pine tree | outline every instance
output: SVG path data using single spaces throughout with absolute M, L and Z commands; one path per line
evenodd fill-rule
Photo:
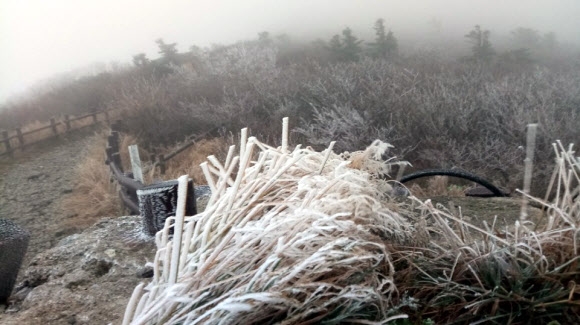
M 359 55 L 361 51 L 361 46 L 362 40 L 358 40 L 358 38 L 354 36 L 351 29 L 347 27 L 347 28 L 342 31 L 342 46 L 341 51 L 343 60 L 348 61 L 359 61 Z
M 384 58 L 391 57 L 397 54 L 398 48 L 398 43 L 391 29 L 387 34 L 383 18 L 376 20 L 374 27 L 376 37 L 375 42 L 370 44 L 370 54 L 375 57 Z
M 527 49 L 532 50 L 538 49 L 540 44 L 541 38 L 539 32 L 535 30 L 530 28 L 519 27 L 511 32 L 512 36 L 513 45 L 516 49 L 523 48 Z
M 264 45 L 264 46 L 272 44 L 273 40 L 272 39 L 269 32 L 265 31 L 258 33 L 258 41 L 260 45 Z
M 147 66 L 150 62 L 151 61 L 147 58 L 145 53 L 140 53 L 138 54 L 133 56 L 133 64 L 137 67 L 143 67 Z
M 342 43 L 339 35 L 334 35 L 329 42 L 329 44 L 328 46 L 331 51 L 338 53 L 342 51 Z
M 468 42 L 472 45 L 472 56 L 476 61 L 483 62 L 489 62 L 495 54 L 495 52 L 489 40 L 490 34 L 489 30 L 482 31 L 480 26 L 476 25 L 473 30 L 468 33 L 465 37 L 468 38 Z
M 385 49 L 388 57 L 392 57 L 398 53 L 398 42 L 393 33 L 390 29 L 389 31 L 386 38 L 386 40 Z
M 172 43 L 168 44 L 163 41 L 164 40 L 160 38 L 156 40 L 157 46 L 158 44 L 159 51 L 158 53 L 162 55 L 163 60 L 167 63 L 177 64 L 177 43 Z

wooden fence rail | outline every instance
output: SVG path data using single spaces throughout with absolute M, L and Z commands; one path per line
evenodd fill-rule
M 124 172 L 119 152 L 120 141 L 119 134 L 115 125 L 112 125 L 112 130 L 109 136 L 106 151 L 106 162 L 111 172 L 111 176 L 119 185 L 119 195 L 124 205 L 132 214 L 139 215 L 143 218 L 145 232 L 154 236 L 156 232 L 163 228 L 166 219 L 171 216 L 175 215 L 175 208 L 177 204 L 178 181 L 173 180 L 152 184 L 146 185 L 142 179 L 140 160 L 137 146 L 129 146 L 133 172 Z M 197 214 L 195 192 L 192 179 L 188 181 L 188 191 L 186 211 L 187 215 L 193 215 Z
M 32 130 L 24 131 L 20 128 L 17 128 L 10 132 L 6 130 L 2 131 L 0 141 L 4 150 L 0 152 L 0 156 L 5 155 L 12 155 L 16 149 L 23 149 L 28 146 L 41 141 L 59 136 L 73 130 L 76 130 L 102 122 L 110 125 L 110 113 L 112 110 L 89 113 L 79 116 L 75 116 L 65 115 L 63 121 L 58 121 L 54 118 L 50 119 L 49 124 Z M 27 140 L 26 138 L 36 133 L 51 129 L 50 135 L 37 139 Z M 92 118 L 91 122 L 88 124 L 73 128 L 72 126 L 72 122 L 79 121 L 88 118 Z M 58 128 L 61 124 L 65 126 L 64 131 L 59 132 Z M 99 119 L 100 114 L 104 116 L 104 118 Z M 12 141 L 16 139 L 18 141 Z
M 159 167 L 160 174 L 165 174 L 166 170 L 166 163 L 170 160 L 178 155 L 202 139 L 207 137 L 220 129 L 223 126 L 219 126 L 193 137 L 191 137 L 185 141 L 171 152 L 167 154 L 158 154 L 152 153 L 151 160 L 155 162 L 151 166 L 151 168 Z
M 144 184 L 133 179 L 130 174 L 124 174 L 119 151 L 119 135 L 118 131 L 112 131 L 108 138 L 108 142 L 106 150 L 106 164 L 108 164 L 113 178 L 117 181 L 121 188 L 119 192 L 120 197 L 126 207 L 134 214 L 139 214 L 139 208 L 137 194 L 137 190 L 144 188 Z
M 108 165 L 113 177 L 121 187 L 119 194 L 126 208 L 133 213 L 139 214 L 139 201 L 137 195 L 137 191 L 145 188 L 144 182 L 134 179 L 133 173 L 124 173 L 119 150 L 119 142 L 120 144 L 119 129 L 117 123 L 111 124 L 111 133 L 107 138 L 107 147 L 105 150 L 105 163 Z M 219 128 L 214 128 L 195 137 L 187 140 L 180 146 L 168 154 L 151 154 L 152 163 L 149 168 L 159 167 L 159 171 L 161 175 L 165 175 L 165 166 L 166 162 L 181 153 L 201 139 L 207 136 Z M 151 169 L 146 169 L 138 172 L 140 174 Z

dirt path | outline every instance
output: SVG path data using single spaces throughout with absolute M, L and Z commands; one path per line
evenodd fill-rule
M 67 215 L 60 206 L 60 199 L 73 192 L 74 182 L 74 169 L 84 156 L 88 139 L 85 134 L 77 134 L 28 149 L 24 153 L 13 159 L 3 159 L 0 169 L 0 218 L 9 219 L 31 232 L 31 237 L 27 253 L 23 264 L 24 268 L 35 255 L 50 248 L 60 239 L 65 236 L 80 230 L 75 228 L 61 229 L 60 225 L 61 221 L 74 216 Z
M 29 149 L 17 158 L 0 160 L 0 218 L 8 218 L 32 233 L 29 245 L 9 306 L 0 305 L 0 324 L 12 325 L 23 324 L 119 324 L 134 288 L 152 275 L 152 268 L 143 267 L 155 255 L 155 246 L 152 239 L 141 234 L 141 220 L 139 216 L 104 218 L 94 223 L 80 222 L 79 217 L 70 213 L 62 202 L 75 189 L 75 169 L 88 153 L 94 131 L 88 131 L 47 143 L 41 147 Z

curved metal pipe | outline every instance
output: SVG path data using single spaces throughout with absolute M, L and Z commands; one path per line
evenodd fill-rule
M 493 196 L 500 197 L 506 197 L 510 195 L 504 192 L 494 185 L 486 180 L 476 175 L 463 170 L 447 169 L 428 169 L 409 174 L 401 178 L 400 183 L 404 183 L 412 180 L 424 177 L 435 176 L 448 176 L 460 178 L 469 180 L 474 182 L 486 188 L 492 192 Z

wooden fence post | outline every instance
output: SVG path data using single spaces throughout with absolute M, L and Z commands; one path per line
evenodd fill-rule
M 66 132 L 70 131 L 71 129 L 70 115 L 66 114 L 68 115 L 65 115 L 65 120 Z
M 121 160 L 120 154 L 117 152 L 116 152 L 111 155 L 111 159 L 112 163 L 114 163 L 118 168 L 121 173 L 123 173 L 124 172 Z
M 109 125 L 110 125 L 110 118 L 108 110 L 105 110 L 104 112 L 106 124 Z
M 12 153 L 9 136 L 8 135 L 8 131 L 2 131 L 3 140 L 2 141 L 4 144 L 6 152 L 11 155 Z
M 163 175 L 164 175 L 166 171 L 165 158 L 163 154 L 159 154 L 161 155 L 158 155 L 158 165 L 160 169 L 160 174 Z
M 113 162 L 113 161 L 112 157 L 115 152 L 114 152 L 113 148 L 109 145 L 106 149 L 106 160 L 107 164 L 109 164 Z
M 50 121 L 51 128 L 55 136 L 59 135 L 58 134 L 57 126 L 55 120 L 55 118 L 51 118 Z
M 24 145 L 24 137 L 22 133 L 21 128 L 17 128 L 16 131 L 19 142 L 21 149 Z
M 119 123 L 120 121 L 118 120 L 116 121 L 115 122 L 111 124 L 111 131 L 120 131 Z
M 109 137 L 109 142 L 111 146 L 114 150 L 115 152 L 119 152 L 119 134 L 117 131 L 113 131 Z

